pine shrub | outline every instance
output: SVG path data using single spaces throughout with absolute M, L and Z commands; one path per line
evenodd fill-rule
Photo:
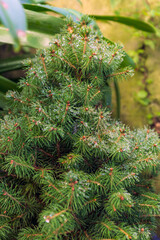
M 156 225 L 156 218 L 159 214 L 159 206 L 160 198 L 154 191 L 151 180 L 157 173 L 159 162 L 158 156 L 159 150 L 159 139 L 155 132 L 146 128 L 137 130 L 131 130 L 123 124 L 112 119 L 107 107 L 107 98 L 110 90 L 109 86 L 110 81 L 131 76 L 134 70 L 121 67 L 125 54 L 123 47 L 105 40 L 101 35 L 96 33 L 88 24 L 90 20 L 83 18 L 80 23 L 76 24 L 69 20 L 61 34 L 56 37 L 47 49 L 38 51 L 34 61 L 28 60 L 28 70 L 25 79 L 21 79 L 19 86 L 22 91 L 18 92 L 11 91 L 7 93 L 9 108 L 1 120 L 0 141 L 0 239 L 39 240 L 124 240 L 130 239 L 137 240 L 149 240 Z

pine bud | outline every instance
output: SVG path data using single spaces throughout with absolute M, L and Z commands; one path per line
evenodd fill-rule
M 123 196 L 122 196 L 120 196 L 120 200 L 122 200 L 123 202 L 124 198 Z

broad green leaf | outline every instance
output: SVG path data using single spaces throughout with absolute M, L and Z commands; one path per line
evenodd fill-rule
M 140 20 L 132 18 L 120 16 L 109 16 L 105 15 L 107 16 L 97 15 L 89 15 L 90 17 L 96 19 L 94 20 L 107 21 L 112 21 L 127 25 L 128 26 L 130 26 L 142 31 L 144 31 L 152 33 L 156 33 L 156 30 L 154 26 L 150 24 Z
M 25 59 L 33 57 L 33 55 L 31 54 L 25 54 L 21 56 L 18 56 L 14 57 L 1 60 L 0 61 L 0 74 L 8 71 L 19 69 L 23 67 L 23 65 L 24 67 L 23 62 Z
M 77 11 L 72 9 L 62 8 L 54 7 L 49 5 L 45 5 L 37 4 L 39 5 L 31 4 L 23 4 L 24 8 L 34 11 L 38 12 L 42 12 L 51 11 L 62 15 L 66 17 L 70 17 L 76 22 L 80 20 L 83 15 L 83 14 Z M 91 24 L 96 30 L 100 30 L 97 24 L 94 20 L 92 20 Z
M 44 33 L 46 34 L 53 35 L 60 32 L 60 30 L 63 26 L 64 25 L 64 21 L 63 19 L 52 16 L 45 14 L 32 11 L 26 10 L 25 9 L 28 25 L 28 29 L 32 31 Z
M 124 24 L 128 26 L 130 26 L 140 30 L 148 32 L 155 33 L 157 32 L 156 28 L 152 25 L 141 20 L 136 19 L 127 17 L 119 16 L 113 16 L 105 15 L 107 16 L 95 15 L 89 15 L 90 17 L 96 19 L 94 20 L 107 21 L 112 21 Z M 49 5 L 35 4 L 23 4 L 24 8 L 34 11 L 44 12 L 48 11 L 52 11 L 58 13 L 67 17 L 72 17 L 74 21 L 78 21 L 81 17 L 83 14 L 75 10 L 66 8 L 62 8 L 54 7 Z
M 0 75 L 0 92 L 6 93 L 4 92 L 6 92 L 10 89 L 17 89 L 17 84 L 14 82 Z
M 18 0 L 10 1 L 12 0 L 1 0 L 0 3 L 0 20 L 4 26 L 8 29 L 14 41 L 15 45 L 15 50 L 19 50 L 20 46 L 20 43 L 19 38 L 24 37 L 25 35 L 26 30 L 27 26 L 26 21 L 24 10 L 22 6 Z
M 40 33 L 32 31 L 27 31 L 27 38 L 22 40 L 21 43 L 24 47 L 25 46 L 36 48 L 43 48 L 48 46 L 50 41 L 51 41 L 52 37 L 51 35 Z M 7 30 L 4 27 L 0 26 L 0 41 L 1 43 L 14 44 L 14 42 Z
M 23 4 L 24 8 L 30 10 L 37 12 L 42 12 L 51 11 L 62 15 L 66 17 L 72 17 L 74 21 L 79 21 L 81 17 L 83 14 L 75 10 L 70 9 L 66 8 L 53 7 L 53 6 L 48 5 L 36 4 L 38 5 L 34 4 Z

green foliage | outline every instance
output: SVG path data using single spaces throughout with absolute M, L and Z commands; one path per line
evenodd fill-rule
M 12 90 L 6 94 L 10 110 L 1 118 L 0 141 L 0 179 L 1 183 L 0 194 L 0 239 L 37 240 L 62 240 L 67 239 L 82 240 L 119 239 L 128 240 L 151 239 L 151 229 L 153 230 L 156 224 L 155 218 L 159 215 L 159 196 L 152 190 L 151 178 L 156 175 L 159 164 L 158 156 L 160 148 L 158 137 L 155 132 L 147 129 L 131 130 L 122 123 L 112 120 L 107 109 L 107 103 L 102 100 L 111 81 L 129 77 L 133 75 L 133 70 L 129 67 L 121 68 L 125 53 L 122 46 L 108 42 L 98 33 L 88 25 L 91 21 L 84 16 L 79 24 L 75 24 L 69 19 L 61 35 L 57 35 L 50 44 L 48 48 L 38 51 L 36 57 L 27 63 L 28 71 L 25 79 L 21 79 L 19 86 L 22 90 L 21 93 Z

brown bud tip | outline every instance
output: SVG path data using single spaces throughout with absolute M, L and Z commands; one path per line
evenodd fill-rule
M 123 152 L 123 150 L 124 149 L 120 148 L 120 152 Z
M 68 30 L 69 33 L 72 33 L 73 32 L 73 28 L 69 26 L 67 30 Z
M 79 122 L 82 124 L 83 124 L 83 121 Z
M 4 211 L 4 214 L 6 214 L 6 211 Z
M 95 76 L 95 79 L 97 79 L 97 76 Z
M 110 168 L 110 171 L 113 171 L 113 168 Z
M 88 111 L 88 108 L 85 108 L 86 111 Z
M 123 196 L 122 196 L 120 196 L 120 200 L 122 200 L 123 202 L 124 198 Z
M 18 124 L 19 123 L 15 123 L 14 127 L 16 127 Z
M 49 90 L 48 93 L 51 93 L 51 90 Z
M 101 115 L 100 118 L 103 119 L 104 117 L 105 116 Z

